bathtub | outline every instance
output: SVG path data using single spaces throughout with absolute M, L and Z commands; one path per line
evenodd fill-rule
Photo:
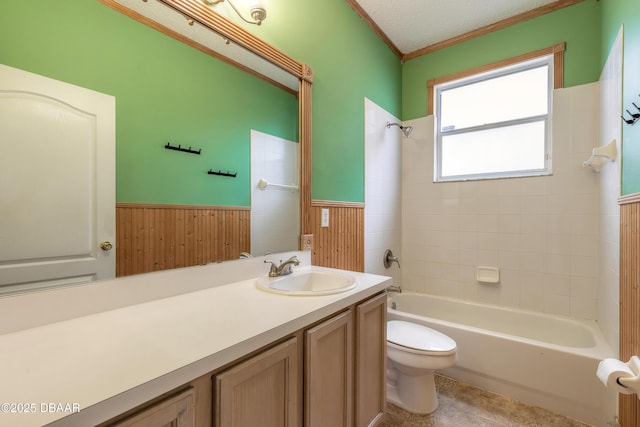
M 388 308 L 388 320 L 406 320 L 422 324 L 450 336 L 457 342 L 457 361 L 455 367 L 441 371 L 442 374 L 456 379 L 577 420 L 597 426 L 610 426 L 617 412 L 617 395 L 603 386 L 596 377 L 597 365 L 601 359 L 615 356 L 602 336 L 596 323 L 495 306 L 484 305 L 448 298 L 408 292 L 390 294 Z

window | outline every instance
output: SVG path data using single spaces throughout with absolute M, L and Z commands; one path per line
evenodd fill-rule
M 443 181 L 481 179 L 549 174 L 551 170 L 550 153 L 550 125 L 551 98 L 553 87 L 553 54 L 434 86 L 436 129 L 435 181 Z

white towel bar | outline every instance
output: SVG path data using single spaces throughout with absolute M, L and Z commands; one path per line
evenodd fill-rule
M 292 191 L 297 191 L 299 186 L 291 184 L 293 185 L 278 184 L 272 183 L 271 183 L 266 180 L 262 179 L 260 179 L 258 183 L 258 188 L 264 191 L 267 187 L 271 186 L 272 187 L 288 189 Z

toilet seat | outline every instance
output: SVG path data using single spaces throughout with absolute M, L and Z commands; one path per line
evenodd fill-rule
M 433 356 L 447 356 L 456 353 L 456 342 L 446 335 L 425 326 L 409 322 L 397 320 L 392 320 L 387 322 L 387 340 L 389 345 L 396 348 L 414 353 Z

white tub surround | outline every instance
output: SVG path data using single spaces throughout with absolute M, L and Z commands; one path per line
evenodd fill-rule
M 581 163 L 591 155 L 593 148 L 601 144 L 598 140 L 598 113 L 599 83 L 591 83 L 564 89 L 556 89 L 553 94 L 552 151 L 553 174 L 545 176 L 434 183 L 434 121 L 432 116 L 405 122 L 415 128 L 412 137 L 403 144 L 402 259 L 402 287 L 407 290 L 582 319 L 599 321 L 598 262 L 597 175 Z M 476 269 L 480 265 L 500 268 L 500 284 L 488 285 L 476 281 Z
M 268 267 L 261 258 L 148 274 L 82 286 L 9 297 L 0 298 L 0 325 L 12 324 L 0 334 L 0 402 L 35 403 L 38 410 L 29 414 L 0 413 L 0 425 L 33 426 L 51 423 L 55 426 L 93 425 L 107 420 L 265 346 L 301 328 L 379 292 L 391 284 L 387 277 L 356 273 L 358 288 L 341 294 L 311 297 L 289 297 L 266 292 L 256 288 L 251 278 L 268 273 Z M 82 410 L 78 413 L 41 411 L 41 403 L 74 404 Z M 310 254 L 296 253 L 304 265 L 310 265 Z M 289 257 L 289 253 L 269 255 L 275 261 Z
M 392 294 L 387 318 L 416 322 L 445 334 L 457 342 L 457 361 L 455 367 L 441 371 L 446 375 L 459 380 L 571 418 L 599 426 L 604 426 L 613 421 L 616 413 L 616 397 L 601 384 L 595 374 L 599 361 L 613 354 L 594 321 L 579 321 L 569 318 L 495 306 L 484 305 L 443 297 L 407 292 L 401 294 Z
M 364 225 L 365 263 L 365 271 L 374 274 L 379 274 L 393 277 L 394 283 L 400 284 L 401 244 L 401 210 L 402 178 L 401 162 L 402 145 L 405 141 L 402 132 L 397 127 L 387 128 L 386 124 L 390 122 L 396 123 L 401 121 L 370 100 L 365 98 L 364 102 L 365 120 L 365 221 Z M 399 264 L 394 263 L 386 269 L 383 262 L 385 249 L 391 249 L 396 256 L 400 259 Z
M 620 278 L 620 207 L 617 200 L 621 193 L 621 171 L 622 159 L 618 158 L 615 162 L 611 162 L 605 165 L 597 176 L 598 195 L 597 224 L 598 235 L 597 239 L 598 267 L 597 285 L 598 311 L 598 323 L 605 337 L 612 348 L 619 349 L 620 294 L 619 290 Z M 600 77 L 600 132 L 597 145 L 601 145 L 615 139 L 617 153 L 621 157 L 622 139 L 622 123 L 620 116 L 622 102 L 623 52 L 622 27 L 612 47 Z

